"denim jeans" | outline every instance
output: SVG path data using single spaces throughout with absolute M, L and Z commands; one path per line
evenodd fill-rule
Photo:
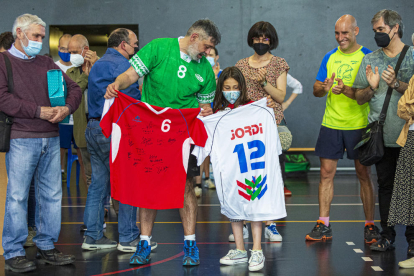
M 34 227 L 36 226 L 35 219 L 35 210 L 36 206 L 35 189 L 34 179 L 32 179 L 29 191 L 28 204 L 28 227 L 36 228 Z
M 87 143 L 87 148 L 90 154 L 90 158 L 92 170 L 92 180 L 88 190 L 86 205 L 84 216 L 84 222 L 87 228 L 85 235 L 97 240 L 103 238 L 104 206 L 105 200 L 110 192 L 110 170 L 109 163 L 111 138 L 107 138 L 104 136 L 97 120 L 92 119 L 88 122 L 85 134 Z M 129 242 L 137 238 L 139 234 L 139 230 L 136 224 L 136 220 L 137 208 L 132 206 L 127 205 L 120 203 L 119 209 L 118 222 L 119 242 Z
M 39 249 L 44 250 L 49 250 L 54 248 L 54 244 L 58 239 L 61 227 L 61 209 L 62 189 L 60 165 L 60 146 L 59 137 L 51 138 L 38 138 L 12 139 L 10 145 L 10 149 L 6 156 L 6 167 L 8 176 L 8 180 L 2 245 L 4 250 L 4 257 L 6 260 L 17 256 L 24 256 L 26 255 L 23 245 L 26 241 L 28 233 L 27 220 L 27 214 L 29 190 L 33 178 L 36 191 L 36 220 L 37 234 L 33 240 Z

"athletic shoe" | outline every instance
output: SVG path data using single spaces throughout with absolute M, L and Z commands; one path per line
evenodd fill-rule
M 377 242 L 381 237 L 378 227 L 374 225 L 370 224 L 371 225 L 366 225 L 364 229 L 364 237 L 365 243 L 370 244 Z
M 265 258 L 262 250 L 258 251 L 249 250 L 252 252 L 249 261 L 249 271 L 257 271 L 263 268 L 264 266 Z
M 86 235 L 84 241 L 82 245 L 82 249 L 89 250 L 94 250 L 105 249 L 116 248 L 117 246 L 117 242 L 109 239 L 108 238 L 104 236 L 100 239 L 99 240 L 95 240 L 92 238 Z
M 142 240 L 138 243 L 136 251 L 132 257 L 130 259 L 130 264 L 134 264 L 141 265 L 149 263 L 150 259 L 151 261 L 150 255 L 151 251 L 151 247 L 146 240 Z
M 375 251 L 379 251 L 383 252 L 389 250 L 395 249 L 395 247 L 393 243 L 391 243 L 391 241 L 383 237 L 381 237 L 378 242 L 373 243 L 370 247 L 371 250 Z
M 414 268 L 414 258 L 409 258 L 411 259 L 408 259 L 404 261 L 399 262 L 398 266 L 399 265 L 402 268 Z
M 277 231 L 276 227 L 276 223 L 272 223 L 272 224 L 266 227 L 265 228 L 265 238 L 269 239 L 271 241 L 282 241 L 282 237 L 278 231 Z
M 87 228 L 85 224 L 83 224 L 82 226 L 81 224 L 80 231 L 83 232 L 87 231 Z M 103 228 L 104 229 L 106 229 L 107 226 L 105 222 L 104 221 Z
M 193 266 L 198 265 L 200 264 L 199 255 L 199 251 L 196 245 L 196 241 L 190 240 L 186 240 L 184 241 L 183 252 L 184 250 L 183 265 L 186 266 Z
M 7 260 L 5 260 L 5 271 L 9 270 L 13 272 L 20 273 L 36 270 L 36 264 L 32 261 L 27 260 L 26 256 L 18 256 Z
M 35 246 L 35 242 L 34 244 L 33 239 L 36 235 L 36 231 L 31 227 L 28 227 L 28 235 L 26 241 L 24 245 L 24 247 L 28 247 Z
M 330 224 L 327 228 L 327 226 L 325 226 L 324 222 L 320 220 L 317 220 L 317 223 L 311 232 L 306 235 L 306 240 L 313 241 L 328 240 L 332 239 L 332 229 Z
M 235 249 L 237 250 L 230 250 L 227 255 L 221 258 L 220 260 L 220 264 L 229 265 L 233 265 L 241 263 L 246 263 L 248 262 L 247 251 L 243 251 L 239 250 Z
M 243 239 L 248 239 L 249 237 L 248 226 L 245 224 L 243 228 Z M 234 242 L 235 241 L 234 236 L 234 235 L 232 232 L 229 236 L 229 240 L 230 242 Z
M 200 198 L 202 193 L 202 189 L 200 187 L 196 186 L 194 189 L 195 194 L 197 198 Z
M 408 246 L 407 251 L 407 255 L 410 256 L 414 256 L 414 240 L 410 240 Z
M 216 187 L 213 181 L 209 178 L 207 179 L 205 179 L 205 187 L 211 189 L 215 189 Z
M 292 194 L 292 193 L 285 185 L 284 188 L 284 195 L 287 196 L 291 196 Z
M 137 246 L 140 240 L 140 239 L 139 235 L 136 239 L 130 242 L 120 242 L 117 247 L 118 250 L 124 252 L 135 252 L 137 248 Z M 151 251 L 154 251 L 157 247 L 157 243 L 152 241 L 151 242 Z

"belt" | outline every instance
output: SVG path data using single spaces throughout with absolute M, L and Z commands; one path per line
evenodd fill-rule
M 87 121 L 93 120 L 100 121 L 101 119 L 101 117 L 97 117 L 93 118 L 89 118 L 89 120 Z

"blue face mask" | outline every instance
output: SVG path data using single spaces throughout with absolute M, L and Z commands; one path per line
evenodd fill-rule
M 63 60 L 61 61 L 68 62 L 70 61 L 70 53 L 64 53 L 59 51 L 58 53 L 59 57 Z
M 230 102 L 232 104 L 234 104 L 236 101 L 240 96 L 241 92 L 239 91 L 223 91 L 223 94 L 226 100 Z
M 215 61 L 213 57 L 206 57 L 207 59 L 210 63 L 212 67 L 215 65 Z
M 28 40 L 28 45 L 26 46 L 24 46 L 22 41 L 21 40 L 21 45 L 23 49 L 28 56 L 34 57 L 39 54 L 42 48 L 42 42 L 40 42 L 29 40 L 25 33 L 23 32 L 26 37 Z

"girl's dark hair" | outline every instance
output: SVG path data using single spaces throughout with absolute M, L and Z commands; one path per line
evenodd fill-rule
M 219 78 L 217 83 L 217 87 L 214 100 L 213 112 L 215 113 L 219 110 L 223 110 L 230 104 L 225 98 L 223 94 L 223 88 L 225 80 L 231 78 L 235 79 L 238 83 L 240 92 L 240 96 L 234 104 L 235 108 L 241 105 L 247 104 L 251 100 L 248 98 L 247 91 L 246 82 L 241 70 L 234 66 L 232 67 L 228 67 L 223 70 Z

